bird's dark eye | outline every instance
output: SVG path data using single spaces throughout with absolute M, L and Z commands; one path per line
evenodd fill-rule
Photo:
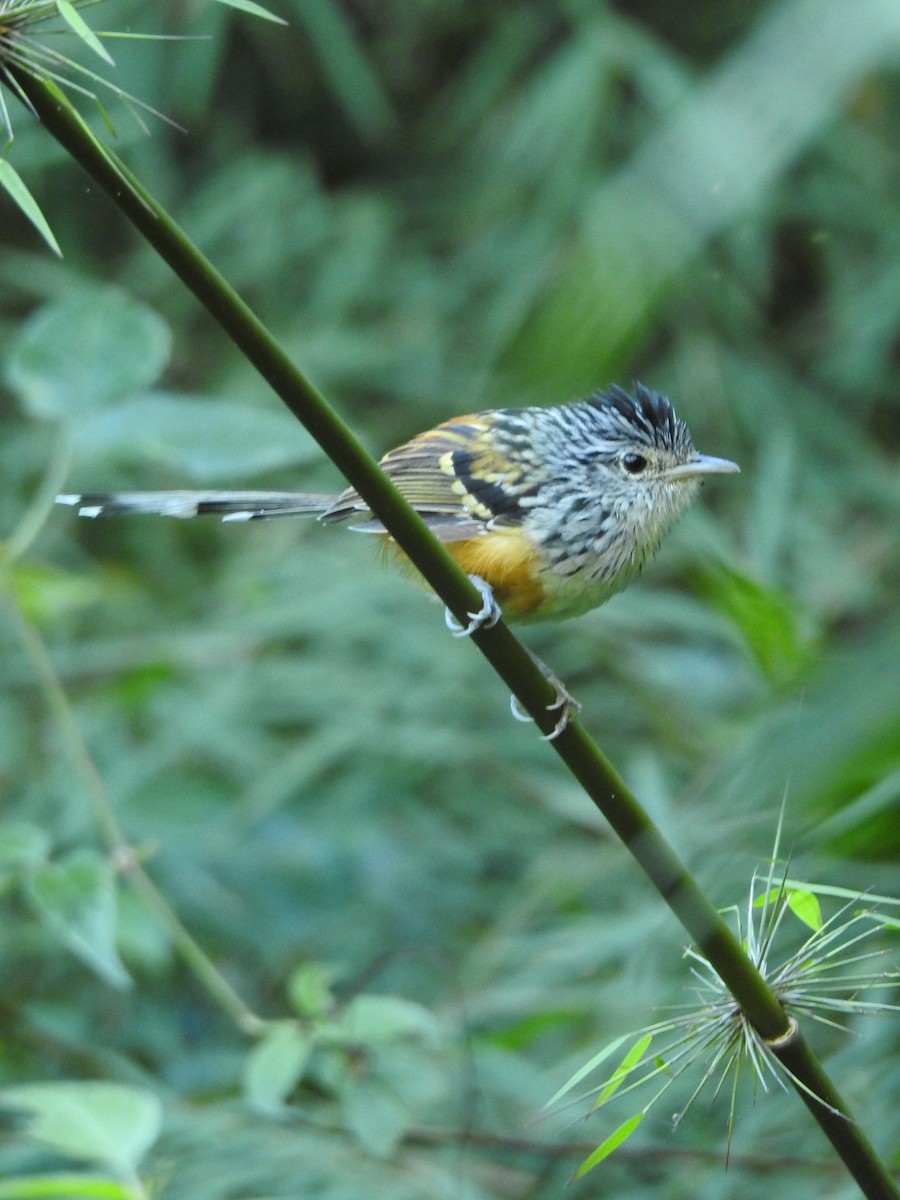
M 644 471 L 647 466 L 647 461 L 645 457 L 637 453 L 628 453 L 623 456 L 622 462 L 626 472 L 632 475 L 637 475 Z

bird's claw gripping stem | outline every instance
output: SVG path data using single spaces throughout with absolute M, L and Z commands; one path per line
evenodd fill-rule
M 551 741 L 558 737 L 572 720 L 578 719 L 583 706 L 568 690 L 559 678 L 535 655 L 528 651 L 531 657 L 549 683 L 553 686 L 556 694 L 554 701 L 547 706 L 548 711 L 561 710 L 559 719 L 553 730 L 548 734 L 542 735 L 542 740 Z M 510 706 L 512 715 L 517 721 L 532 722 L 533 718 L 524 710 L 517 696 L 513 695 L 510 698 Z
M 445 622 L 453 637 L 468 637 L 481 628 L 489 628 L 496 624 L 501 615 L 501 609 L 494 596 L 491 587 L 484 579 L 477 575 L 467 576 L 479 592 L 483 600 L 482 608 L 477 612 L 468 612 L 468 623 L 464 626 L 459 623 L 449 608 L 445 608 Z
M 477 612 L 466 613 L 470 621 L 464 626 L 459 623 L 449 608 L 445 608 L 445 623 L 454 637 L 468 637 L 481 628 L 490 628 L 500 619 L 501 610 L 488 583 L 478 575 L 468 575 L 470 580 L 483 598 L 482 608 Z M 554 701 L 547 706 L 548 711 L 560 710 L 560 716 L 553 730 L 548 734 L 542 736 L 544 740 L 553 740 L 560 735 L 570 722 L 579 716 L 582 706 L 571 694 L 555 674 L 535 655 L 528 650 L 529 655 L 556 692 Z M 511 713 L 515 719 L 524 722 L 530 722 L 534 719 L 525 711 L 517 697 L 513 694 L 510 698 Z

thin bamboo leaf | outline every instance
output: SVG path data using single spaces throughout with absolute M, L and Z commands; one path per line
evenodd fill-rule
M 25 1176 L 16 1178 L 11 1177 L 0 1181 L 0 1200 L 140 1200 L 143 1192 L 109 1177 L 85 1174 L 46 1174 Z
M 611 1154 L 629 1137 L 644 1119 L 645 1113 L 641 1112 L 626 1120 L 585 1159 L 574 1174 L 573 1179 L 577 1179 L 582 1177 Z
M 865 901 L 868 905 L 885 904 L 896 906 L 900 906 L 900 898 L 882 895 L 831 885 L 805 882 L 788 878 L 784 881 L 788 887 L 806 889 L 818 895 L 829 896 L 846 899 L 852 902 L 860 902 Z
M 543 1105 L 543 1110 L 551 1108 L 576 1085 L 616 1051 L 627 1039 L 628 1035 L 622 1035 L 606 1045 L 591 1059 L 577 1070 L 555 1094 Z
M 613 1095 L 627 1076 L 639 1063 L 651 1042 L 653 1037 L 649 1034 L 644 1034 L 631 1048 L 614 1071 L 609 1081 L 603 1089 L 594 1104 L 594 1108 L 601 1106 Z
M 56 6 L 60 15 L 73 31 L 90 49 L 111 66 L 115 66 L 114 60 L 106 50 L 94 32 L 81 16 L 69 0 L 56 0 Z
M 288 25 L 287 21 L 271 12 L 252 0 L 218 0 L 218 2 L 233 8 L 272 22 L 282 25 Z
M 11 198 L 39 232 L 51 250 L 61 258 L 63 257 L 61 249 L 45 217 L 24 182 L 12 166 L 4 159 L 0 159 L 0 184 Z

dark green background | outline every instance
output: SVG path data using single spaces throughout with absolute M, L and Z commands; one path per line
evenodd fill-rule
M 84 10 L 94 27 L 210 35 L 205 41 L 111 43 L 120 84 L 185 127 L 182 134 L 150 118 L 147 138 L 113 97 L 105 100 L 122 156 L 279 336 L 302 366 L 377 453 L 438 420 L 479 407 L 567 400 L 598 385 L 635 378 L 669 393 L 703 451 L 739 460 L 743 474 L 711 483 L 640 581 L 601 612 L 526 635 L 584 704 L 584 720 L 720 905 L 744 903 L 751 875 L 771 850 L 782 795 L 793 876 L 889 892 L 898 850 L 897 395 L 900 384 L 900 22 L 891 3 L 658 3 L 271 0 L 286 30 L 212 4 L 155 2 Z M 210 1000 L 127 885 L 118 886 L 118 947 L 131 987 L 69 951 L 17 869 L 4 870 L 0 922 L 0 1082 L 98 1078 L 142 1085 L 164 1099 L 166 1127 L 141 1172 L 165 1200 L 268 1197 L 550 1197 L 634 1104 L 577 1122 L 562 1135 L 582 1146 L 561 1151 L 557 1123 L 526 1124 L 564 1079 L 603 1043 L 692 998 L 680 929 L 533 730 L 510 721 L 503 689 L 472 647 L 445 637 L 440 609 L 380 564 L 368 540 L 311 523 L 81 522 L 58 508 L 7 580 L 47 644 L 121 823 L 176 912 L 247 1001 L 264 1016 L 291 1016 L 287 984 L 299 966 L 320 963 L 340 1006 L 362 992 L 406 997 L 433 1013 L 435 1031 L 319 1065 L 278 1118 L 255 1111 L 241 1092 L 249 1045 Z M 14 532 L 63 436 L 75 447 L 66 488 L 207 486 L 339 488 L 341 481 L 217 328 L 84 176 L 10 99 L 17 135 L 10 157 L 40 202 L 66 254 L 59 264 L 4 198 L 0 247 L 2 536 Z M 800 1103 L 781 1092 L 752 1098 L 749 1083 L 739 1102 L 731 1168 L 723 1173 L 727 1099 L 701 1103 L 673 1136 L 668 1099 L 619 1154 L 571 1190 L 574 1196 L 844 1196 L 854 1192 Z M 51 862 L 104 848 L 85 792 L 11 620 L 0 624 L 0 769 L 4 819 L 43 829 Z M 813 1029 L 813 1041 L 883 1154 L 899 1141 L 896 1023 L 849 1020 L 859 1038 Z M 24 1171 L 53 1164 L 10 1128 L 0 1135 L 0 1167 Z

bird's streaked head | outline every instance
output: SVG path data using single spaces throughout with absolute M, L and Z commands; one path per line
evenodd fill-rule
M 686 423 L 678 418 L 668 398 L 636 382 L 632 394 L 615 385 L 571 404 L 543 411 L 532 445 L 540 445 L 545 461 L 545 484 L 532 502 L 531 531 L 557 560 L 560 573 L 582 573 L 607 583 L 611 592 L 625 586 L 656 548 L 664 534 L 688 504 L 705 475 L 738 472 L 738 466 L 730 461 L 698 454 Z

